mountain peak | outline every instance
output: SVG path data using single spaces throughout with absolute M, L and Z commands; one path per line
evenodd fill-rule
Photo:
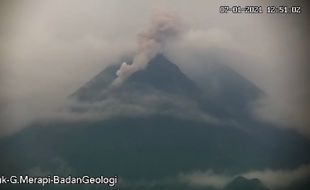
M 117 88 L 120 90 L 124 90 L 129 91 L 134 89 L 137 90 L 152 89 L 169 93 L 188 96 L 194 93 L 196 94 L 200 92 L 199 88 L 198 88 L 194 82 L 190 79 L 179 69 L 177 65 L 168 60 L 164 55 L 160 54 L 150 60 L 146 68 L 142 70 L 137 71 L 130 76 Z M 75 98 L 81 101 L 91 101 L 95 100 L 102 99 L 101 95 L 103 91 L 107 91 L 113 82 L 117 77 L 116 73 L 121 64 L 109 66 L 101 72 L 91 80 L 83 86 L 72 95 Z
M 240 176 L 238 176 L 225 187 L 224 190 L 240 190 L 244 189 L 249 190 L 269 190 L 260 180 L 256 179 L 248 179 L 244 177 Z
M 175 64 L 170 61 L 162 54 L 159 54 L 157 55 L 149 61 L 148 67 L 161 66 L 163 66 L 177 69 L 178 68 Z
M 143 87 L 141 86 L 146 86 L 154 88 L 154 89 L 170 93 L 186 95 L 190 93 L 199 93 L 200 91 L 194 82 L 190 79 L 180 70 L 178 66 L 170 61 L 164 56 L 164 55 L 160 54 L 151 59 L 146 68 L 138 71 L 133 74 L 125 81 L 124 85 L 129 85 L 127 84 Z

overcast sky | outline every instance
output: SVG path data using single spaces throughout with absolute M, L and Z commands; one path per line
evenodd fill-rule
M 304 4 L 293 3 L 302 6 L 302 15 L 247 15 L 219 14 L 219 5 L 271 5 L 290 4 L 283 1 L 237 1 L 169 0 L 156 0 L 152 1 L 138 0 L 125 1 L 121 0 L 91 0 L 87 1 L 77 0 L 48 0 L 44 1 L 38 0 L 14 1 L 5 0 L 0 2 L 0 41 L 1 69 L 0 118 L 3 123 L 0 133 L 6 134 L 17 131 L 33 120 L 51 114 L 53 110 L 63 103 L 69 95 L 110 64 L 117 63 L 122 57 L 137 52 L 137 35 L 149 26 L 150 20 L 153 14 L 158 11 L 166 11 L 178 16 L 182 22 L 185 29 L 181 38 L 168 46 L 165 51 L 168 57 L 181 67 L 184 72 L 190 76 L 204 73 L 204 63 L 195 55 L 205 56 L 206 62 L 217 59 L 222 61 L 260 87 L 268 95 L 252 107 L 258 118 L 286 127 L 293 127 L 303 134 L 310 136 L 309 100 L 309 96 L 307 75 L 309 52 L 308 42 L 309 40 L 308 7 Z

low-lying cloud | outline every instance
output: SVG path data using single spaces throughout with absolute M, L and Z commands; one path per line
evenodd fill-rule
M 154 115 L 171 116 L 179 118 L 215 124 L 224 123 L 215 117 L 210 115 L 199 108 L 197 102 L 183 96 L 170 94 L 154 90 L 150 92 L 146 93 L 131 91 L 131 93 L 126 93 L 108 97 L 106 99 L 94 102 L 82 102 L 72 99 L 67 102 L 66 106 L 59 110 L 57 114 L 52 114 L 48 117 L 45 117 L 44 120 L 54 120 L 77 121 L 96 121 L 108 119 L 115 117 L 137 117 Z
M 186 183 L 192 186 L 201 187 L 214 187 L 220 189 L 224 187 L 235 178 L 239 176 L 242 176 L 248 179 L 258 179 L 265 185 L 272 190 L 285 189 L 296 182 L 309 179 L 310 175 L 310 165 L 303 165 L 295 169 L 289 170 L 272 170 L 268 169 L 259 171 L 251 171 L 244 173 L 237 174 L 233 175 L 229 174 L 222 174 L 216 173 L 211 170 L 203 172 L 199 171 L 188 174 L 180 174 L 179 178 L 181 181 Z

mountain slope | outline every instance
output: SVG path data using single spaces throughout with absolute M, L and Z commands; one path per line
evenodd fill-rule
M 84 85 L 71 95 L 71 97 L 76 99 L 80 101 L 90 101 L 95 100 L 102 90 L 107 89 L 116 77 L 116 71 L 118 70 L 119 66 L 120 65 L 113 65 L 108 67 L 102 71 L 91 80 Z

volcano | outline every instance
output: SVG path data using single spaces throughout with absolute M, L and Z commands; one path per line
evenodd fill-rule
M 52 175 L 82 175 L 86 174 L 92 176 L 105 175 L 118 176 L 123 182 L 119 184 L 121 189 L 196 189 L 188 184 L 184 184 L 178 180 L 179 174 L 196 171 L 205 171 L 228 172 L 234 175 L 252 170 L 293 168 L 310 162 L 310 157 L 306 154 L 310 147 L 310 142 L 298 134 L 288 130 L 280 129 L 268 124 L 257 121 L 249 112 L 249 105 L 257 98 L 263 94 L 257 87 L 240 75 L 224 65 L 204 78 L 203 85 L 199 85 L 184 74 L 177 65 L 170 61 L 163 55 L 157 55 L 148 63 L 147 67 L 134 73 L 118 86 L 113 86 L 120 64 L 109 66 L 75 92 L 69 98 L 76 102 L 67 109 L 78 117 L 81 113 L 96 112 L 99 117 L 93 120 L 53 120 L 37 122 L 18 133 L 0 140 L 0 152 L 6 152 L 5 158 L 0 164 L 3 173 L 9 174 L 20 173 L 31 173 L 35 175 L 47 174 Z M 254 190 L 256 185 L 261 186 L 260 182 L 256 182 L 251 186 Z M 71 189 L 69 185 L 62 187 Z M 218 84 L 215 91 L 214 83 Z M 238 185 L 244 181 L 239 180 Z
M 112 84 L 117 78 L 116 73 L 120 65 L 113 65 L 108 67 L 74 93 L 71 97 L 79 102 L 99 102 L 113 97 L 118 99 L 124 103 L 133 102 L 140 105 L 140 101 L 155 94 L 159 96 L 177 98 L 196 104 L 200 111 L 221 119 L 229 118 L 234 119 L 242 117 L 243 120 L 250 117 L 249 105 L 260 96 L 263 94 L 262 91 L 246 79 L 231 69 L 225 66 L 211 72 L 203 79 L 203 85 L 198 85 L 181 71 L 177 65 L 168 60 L 165 56 L 160 54 L 151 59 L 148 65 L 145 69 L 138 71 L 133 74 L 119 86 L 113 89 Z M 164 104 L 168 101 L 158 101 L 157 104 Z M 213 87 L 216 83 L 219 87 Z M 139 100 L 137 96 L 141 98 Z

